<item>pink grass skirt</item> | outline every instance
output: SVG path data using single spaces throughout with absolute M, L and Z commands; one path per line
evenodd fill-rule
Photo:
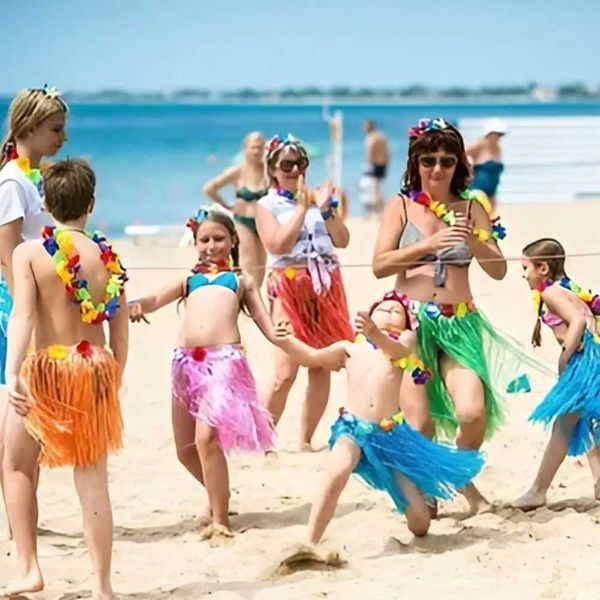
M 242 347 L 239 343 L 220 346 L 189 348 L 178 347 L 174 350 L 172 364 L 172 388 L 173 400 L 181 403 L 186 407 L 193 418 L 215 429 L 219 445 L 225 452 L 238 451 L 263 451 L 272 448 L 274 444 L 274 430 L 269 412 L 258 403 L 256 384 Z

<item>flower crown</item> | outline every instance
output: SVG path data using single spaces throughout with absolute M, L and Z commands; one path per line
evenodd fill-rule
M 209 209 L 202 207 L 198 209 L 198 210 L 195 216 L 189 218 L 186 222 L 186 227 L 190 228 L 194 234 L 195 234 L 199 226 L 203 221 L 207 219 L 210 213 Z
M 48 84 L 44 84 L 43 88 L 32 89 L 32 91 L 38 91 L 43 93 L 46 98 L 53 100 L 58 100 L 60 104 L 64 107 L 65 112 L 69 111 L 68 110 L 68 106 L 61 93 L 55 86 L 48 86 Z
M 302 143 L 303 142 L 291 134 L 289 132 L 285 139 L 276 134 L 266 144 L 267 159 L 269 158 L 286 146 L 290 146 L 296 149 L 300 149 L 305 150 Z
M 435 118 L 433 119 L 420 119 L 417 126 L 409 128 L 408 133 L 409 140 L 413 140 L 418 138 L 425 133 L 433 131 L 442 131 L 452 126 L 443 118 Z
M 369 315 L 371 315 L 378 306 L 387 301 L 395 301 L 401 303 L 405 310 L 406 318 L 408 327 L 412 330 L 417 330 L 418 322 L 411 309 L 411 303 L 408 296 L 395 290 L 393 290 L 384 294 L 381 299 L 373 303 L 369 310 Z

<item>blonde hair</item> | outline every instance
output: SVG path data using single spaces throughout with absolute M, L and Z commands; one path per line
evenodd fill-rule
M 35 128 L 48 118 L 58 113 L 66 114 L 68 110 L 67 105 L 55 89 L 26 89 L 17 94 L 11 103 L 8 115 L 8 130 L 0 148 L 0 169 L 8 162 L 9 151 L 16 145 L 17 140 L 22 139 L 28 131 Z
M 553 238 L 541 238 L 530 243 L 525 246 L 522 251 L 523 256 L 531 260 L 534 265 L 538 266 L 544 263 L 548 266 L 548 278 L 552 280 L 557 280 L 566 275 L 565 268 L 565 259 L 566 257 L 564 248 L 560 242 Z M 543 301 L 540 299 L 536 324 L 533 331 L 531 342 L 534 347 L 541 347 L 541 319 L 543 312 Z

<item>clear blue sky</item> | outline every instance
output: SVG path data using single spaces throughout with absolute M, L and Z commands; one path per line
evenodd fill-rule
M 115 87 L 136 91 L 153 90 L 168 91 L 187 86 L 215 89 L 234 89 L 242 87 L 274 88 L 311 85 L 402 86 L 420 82 L 434 87 L 535 82 L 542 84 L 581 81 L 597 86 L 600 82 L 600 0 L 506 0 L 502 1 L 444 0 L 183 0 L 6 0 L 1 2 L 2 44 L 0 92 L 10 92 L 47 82 L 65 90 L 87 91 Z

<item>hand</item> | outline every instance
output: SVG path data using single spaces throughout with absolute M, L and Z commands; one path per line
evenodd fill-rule
M 16 413 L 24 418 L 28 414 L 34 404 L 29 397 L 28 392 L 19 376 L 15 378 L 7 381 L 7 390 L 10 404 L 12 405 Z
M 305 180 L 304 175 L 299 175 L 298 180 L 298 185 L 296 198 L 298 207 L 305 211 L 309 209 L 310 203 L 310 199 L 311 193 L 308 189 L 305 184 Z
M 324 186 L 319 186 L 316 190 L 314 194 L 314 200 L 316 205 L 321 212 L 326 212 L 329 208 L 330 202 L 334 194 L 334 189 L 333 185 L 331 181 L 327 181 Z
M 229 210 L 235 215 L 244 215 L 245 203 L 243 200 L 237 200 L 233 205 L 228 207 Z
M 133 322 L 138 322 L 143 321 L 149 325 L 150 322 L 144 315 L 141 303 L 138 301 L 133 301 L 129 302 L 128 301 L 129 319 Z
M 428 238 L 432 251 L 438 251 L 453 247 L 460 243 L 465 242 L 472 232 L 472 228 L 466 218 L 467 217 L 462 217 L 457 217 L 456 224 L 453 226 L 445 227 Z
M 380 331 L 379 329 L 369 315 L 368 312 L 362 311 L 357 314 L 354 322 L 355 330 L 369 338 L 376 334 Z
M 346 361 L 349 355 L 345 348 L 339 347 L 329 352 L 328 352 L 325 358 L 319 360 L 319 367 L 323 368 L 330 371 L 338 371 L 342 368 L 345 367 Z
M 275 338 L 279 340 L 283 340 L 293 336 L 293 329 L 291 323 L 286 321 L 281 321 L 276 324 L 275 331 Z

